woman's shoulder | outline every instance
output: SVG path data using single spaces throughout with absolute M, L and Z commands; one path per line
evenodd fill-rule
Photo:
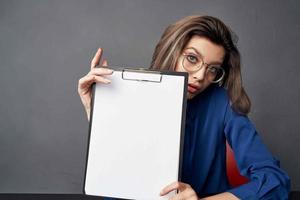
M 247 117 L 247 115 L 244 115 L 236 111 L 232 106 L 232 104 L 229 96 L 228 93 L 227 89 L 226 89 L 222 87 L 214 86 L 212 89 L 211 96 L 213 101 L 215 101 L 215 104 L 219 106 L 219 108 L 221 107 L 225 109 L 226 115 L 230 115 L 238 117 L 239 116 L 243 117 Z

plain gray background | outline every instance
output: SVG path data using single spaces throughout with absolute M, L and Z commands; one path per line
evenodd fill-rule
M 138 0 L 106 1 L 43 0 L 39 1 L 30 0 L 24 1 L 0 0 L 0 147 L 0 193 L 82 193 L 88 134 L 88 124 L 84 110 L 77 93 L 77 80 L 89 71 L 90 61 L 98 47 L 104 47 L 104 57 L 108 59 L 110 65 L 145 67 L 149 66 L 155 45 L 167 25 L 191 14 L 206 14 L 218 17 L 231 27 L 239 37 L 238 46 L 242 55 L 244 85 L 254 105 L 250 117 L 260 133 L 263 140 L 277 158 L 281 160 L 281 165 L 292 178 L 292 190 L 300 190 L 300 144 L 300 125 L 299 114 L 300 108 L 299 59 L 300 45 L 299 41 L 300 29 L 300 1 L 293 0 L 287 1 L 271 0 L 267 1 L 253 0 L 249 1 L 235 0 L 226 1 L 220 0 L 179 1 L 170 0 L 158 1 Z

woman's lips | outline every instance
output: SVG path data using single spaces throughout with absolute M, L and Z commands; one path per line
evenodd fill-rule
M 188 84 L 188 92 L 192 93 L 192 94 L 196 93 L 199 89 L 199 87 L 193 84 Z

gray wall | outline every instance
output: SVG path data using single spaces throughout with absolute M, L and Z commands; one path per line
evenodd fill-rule
M 0 192 L 59 193 L 80 193 L 82 190 L 88 131 L 88 124 L 86 116 L 77 93 L 77 80 L 88 72 L 90 60 L 98 47 L 103 47 L 105 51 L 104 55 L 111 65 L 128 66 L 149 66 L 154 47 L 165 27 L 170 23 L 190 14 L 207 14 L 219 17 L 234 30 L 239 37 L 238 46 L 242 54 L 243 62 L 243 78 L 245 86 L 253 102 L 253 109 L 250 116 L 268 147 L 281 162 L 282 166 L 292 176 L 292 190 L 300 190 L 300 162 L 298 158 L 300 151 L 300 123 L 299 118 L 300 86 L 298 79 L 300 72 L 299 64 L 300 1 L 258 0 L 245 1 L 237 0 L 224 1 L 220 0 L 186 1 L 167 0 L 163 1 L 135 1 L 131 0 L 115 1 L 102 1 L 44 0 L 38 1 L 30 0 L 24 1 L 0 0 L 0 136 Z

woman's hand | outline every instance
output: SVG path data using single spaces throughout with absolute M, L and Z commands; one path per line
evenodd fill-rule
M 78 93 L 81 99 L 83 105 L 86 111 L 88 119 L 89 121 L 90 111 L 91 105 L 92 91 L 91 87 L 94 82 L 107 84 L 111 82 L 111 81 L 104 76 L 109 75 L 113 74 L 113 70 L 104 68 L 96 68 L 97 65 L 99 65 L 102 55 L 103 49 L 99 48 L 91 62 L 91 68 L 87 75 L 79 79 L 78 84 Z M 103 60 L 101 66 L 107 66 L 107 60 Z
M 164 188 L 160 193 L 161 196 L 165 195 L 174 190 L 178 190 L 179 192 L 179 193 L 172 197 L 170 200 L 239 200 L 239 198 L 238 198 L 231 193 L 230 192 L 226 192 L 218 194 L 213 196 L 202 198 L 200 199 L 190 185 L 185 183 L 179 182 L 176 181 L 169 185 Z
M 172 197 L 170 200 L 199 200 L 199 199 L 196 193 L 189 184 L 188 184 L 181 182 L 176 181 L 169 185 L 164 188 L 160 193 L 161 196 L 165 195 L 172 191 L 177 190 L 179 191 L 179 193 Z

